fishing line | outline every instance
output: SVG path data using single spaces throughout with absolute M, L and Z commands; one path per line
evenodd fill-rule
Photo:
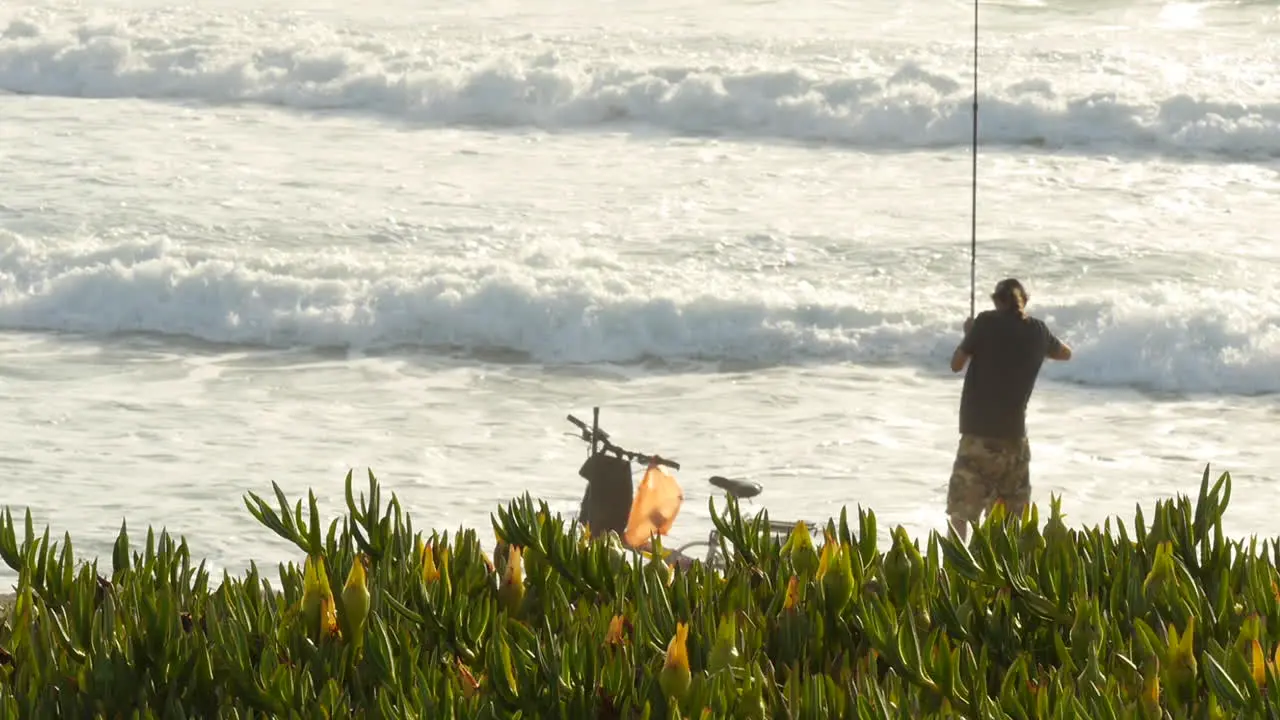
M 979 81 L 978 62 L 979 36 L 979 0 L 974 0 L 973 45 L 973 86 L 972 153 L 971 210 L 971 273 L 970 318 L 974 316 L 976 304 L 976 242 L 977 220 L 977 163 L 978 141 L 978 85 Z

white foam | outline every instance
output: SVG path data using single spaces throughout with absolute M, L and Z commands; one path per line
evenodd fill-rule
M 690 55 L 667 62 L 636 53 L 572 56 L 572 49 L 539 42 L 397 44 L 397 40 L 350 32 L 302 30 L 287 24 L 252 35 L 221 21 L 190 28 L 166 28 L 155 20 L 86 24 L 21 18 L 12 20 L 0 35 L 0 88 L 17 93 L 94 98 L 172 99 L 216 103 L 260 103 L 300 109 L 356 111 L 431 126 L 537 127 L 560 132 L 636 125 L 673 133 L 710 134 L 794 141 L 816 141 L 870 148 L 963 147 L 971 141 L 971 91 L 965 67 L 949 55 L 877 62 L 864 53 L 840 62 L 754 58 L 748 53 L 696 64 Z M 1280 103 L 1234 95 L 1240 88 L 1200 81 L 1213 95 L 1192 96 L 1177 82 L 1164 94 L 1145 77 L 1115 75 L 1101 86 L 1070 88 L 1082 74 L 1046 77 L 1043 62 L 1030 56 L 995 60 L 1005 66 L 983 84 L 980 137 L 986 145 L 1030 145 L 1111 151 L 1263 157 L 1280 154 Z
M 905 313 L 892 294 L 869 291 L 858 295 L 799 284 L 790 287 L 704 271 L 684 277 L 666 267 L 616 269 L 544 262 L 536 253 L 525 259 L 363 258 L 280 253 L 251 257 L 226 251 L 189 250 L 169 241 L 51 244 L 13 237 L 0 257 L 0 328 L 101 334 L 142 332 L 253 346 L 299 346 L 520 353 L 535 361 L 557 363 L 707 360 L 774 364 L 858 362 L 907 366 L 941 372 L 959 336 L 953 308 L 924 305 Z M 1077 299 L 1036 310 L 1078 353 L 1073 363 L 1048 367 L 1049 378 L 1095 385 L 1137 385 L 1169 392 L 1280 393 L 1280 298 L 1266 294 L 1234 296 L 1175 284 Z

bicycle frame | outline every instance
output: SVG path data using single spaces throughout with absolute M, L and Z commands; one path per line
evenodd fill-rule
M 568 433 L 588 443 L 588 455 L 578 473 L 587 481 L 578 516 L 578 522 L 590 526 L 593 534 L 614 531 L 620 536 L 624 534 L 628 516 L 635 499 L 631 478 L 631 464 L 654 465 L 680 470 L 680 463 L 657 455 L 630 451 L 617 446 L 599 425 L 600 408 L 594 406 L 591 426 L 569 413 L 567 420 L 579 429 L 579 433 Z M 725 495 L 741 500 L 753 499 L 764 491 L 760 484 L 713 475 L 708 480 L 709 484 L 722 490 Z M 707 539 L 689 542 L 675 549 L 673 553 L 687 558 L 686 550 L 705 545 L 707 549 L 703 562 L 709 566 L 718 567 L 719 533 L 713 527 Z M 789 535 L 798 521 L 770 520 L 770 530 Z

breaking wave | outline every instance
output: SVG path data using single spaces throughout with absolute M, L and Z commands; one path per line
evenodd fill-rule
M 141 23 L 46 25 L 15 19 L 0 34 L 0 88 L 12 93 L 83 98 L 133 98 L 221 103 L 256 103 L 306 110 L 358 112 L 426 126 L 480 126 L 490 128 L 538 128 L 555 132 L 602 130 L 612 127 L 649 128 L 660 132 L 834 144 L 873 150 L 966 147 L 970 141 L 972 115 L 968 79 L 957 72 L 930 70 L 922 60 L 900 62 L 883 70 L 738 67 L 690 64 L 688 60 L 662 65 L 629 56 L 610 60 L 563 58 L 556 50 L 543 47 L 450 52 L 446 46 L 398 47 L 368 36 L 258 38 L 213 30 L 162 35 Z M 1280 102 L 1252 104 L 1231 98 L 1199 98 L 1183 93 L 1145 98 L 1142 82 L 1121 83 L 1112 91 L 1068 91 L 1041 77 L 1025 77 L 1018 82 L 983 89 L 980 140 L 986 145 L 1033 146 L 1079 151 L 1268 158 L 1280 155 Z
M 516 261 L 423 259 L 412 262 L 282 255 L 260 258 L 182 249 L 166 241 L 67 247 L 16 239 L 0 252 L 0 328 L 105 335 L 141 332 L 247 346 L 501 353 L 540 363 L 631 363 L 655 360 L 733 362 L 770 365 L 812 363 L 892 364 L 941 372 L 958 338 L 953 309 L 893 310 L 893 296 L 856 296 L 801 287 L 789 293 L 702 278 L 681 282 L 606 267 L 542 266 Z M 1048 366 L 1047 378 L 1100 386 L 1128 385 L 1170 392 L 1280 393 L 1280 298 L 1256 294 L 1219 298 L 1210 291 L 1167 286 L 1111 297 L 1079 299 L 1036 309 L 1078 351 L 1074 362 Z

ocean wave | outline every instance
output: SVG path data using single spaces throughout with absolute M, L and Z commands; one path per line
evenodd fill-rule
M 304 110 L 351 111 L 422 125 L 541 129 L 558 132 L 640 127 L 666 133 L 829 144 L 872 150 L 966 147 L 971 141 L 971 89 L 964 69 L 932 70 L 922 60 L 848 74 L 797 67 L 735 67 L 686 63 L 654 64 L 637 57 L 572 60 L 542 46 L 449 53 L 443 45 L 411 49 L 360 36 L 258 38 L 193 31 L 171 35 L 149 34 L 141 24 L 47 25 L 15 19 L 0 34 L 0 88 L 13 93 L 84 98 L 133 98 L 221 103 L 256 103 Z M 1280 156 L 1280 103 L 1247 103 L 1231 97 L 1199 98 L 1180 92 L 1161 98 L 1107 91 L 1070 91 L 1044 78 L 1030 77 L 1001 85 L 990 82 L 980 97 L 980 142 L 990 146 L 1030 146 L 1088 152 L 1223 156 L 1237 160 Z M 1116 86 L 1147 93 L 1138 81 Z
M 958 338 L 958 321 L 949 308 L 930 306 L 902 310 L 892 293 L 853 295 L 830 289 L 761 287 L 704 274 L 679 280 L 655 269 L 651 277 L 638 270 L 491 260 L 324 257 L 282 254 L 258 257 L 184 249 L 168 241 L 68 246 L 13 238 L 0 253 L 0 328 L 105 335 L 140 332 L 249 346 L 496 353 L 542 363 L 614 363 L 703 361 L 773 365 L 824 363 L 888 364 L 942 372 Z M 1083 297 L 1034 308 L 1078 353 L 1071 363 L 1049 365 L 1046 378 L 1099 386 L 1134 386 L 1169 392 L 1280 393 L 1280 297 L 1263 293 L 1241 294 L 1171 285 L 1111 296 Z

